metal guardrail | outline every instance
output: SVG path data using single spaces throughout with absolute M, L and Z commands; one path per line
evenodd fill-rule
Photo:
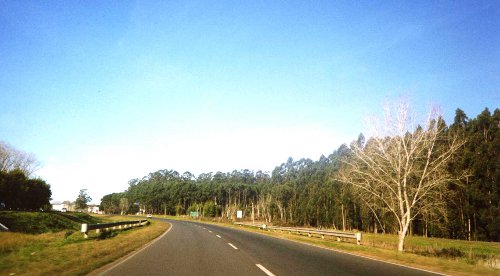
M 0 223 L 0 232 L 5 231 L 9 231 L 9 229 L 4 225 Z
M 357 244 L 360 245 L 362 236 L 361 232 L 349 232 L 329 230 L 315 229 L 310 228 L 288 227 L 269 226 L 265 224 L 253 224 L 236 222 L 233 224 L 244 226 L 254 227 L 265 230 L 284 231 L 291 233 L 298 233 L 300 234 L 305 233 L 310 237 L 314 235 L 319 236 L 324 239 L 326 235 L 327 236 L 337 237 L 337 241 L 341 241 L 342 238 L 355 239 Z
M 110 223 L 94 224 L 82 224 L 81 227 L 81 231 L 84 235 L 85 238 L 88 238 L 88 232 L 91 230 L 96 230 L 96 233 L 99 233 L 101 229 L 107 230 L 112 229 L 124 229 L 131 228 L 131 227 L 144 225 L 149 221 L 147 220 L 137 220 L 135 221 L 130 221 L 114 222 Z

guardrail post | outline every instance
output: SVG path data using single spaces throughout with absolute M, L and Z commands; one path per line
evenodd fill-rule
M 4 225 L 0 223 L 0 231 L 9 231 L 9 229 Z
M 356 238 L 358 246 L 359 245 L 361 245 L 361 235 L 362 237 L 361 232 L 357 232 L 359 233 L 356 233 Z
M 81 231 L 84 235 L 84 238 L 88 238 L 88 224 L 84 223 L 86 224 L 82 224 L 81 227 Z

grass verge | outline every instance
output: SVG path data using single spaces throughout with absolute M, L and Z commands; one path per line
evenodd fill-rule
M 110 234 L 95 234 L 94 230 L 89 239 L 84 239 L 82 234 L 78 231 L 70 230 L 53 233 L 45 233 L 36 235 L 20 233 L 0 232 L 0 275 L 83 275 L 132 252 L 165 232 L 169 226 L 166 222 L 152 221 L 149 226 L 135 228 L 118 232 L 112 232 L 112 238 L 104 236 Z M 134 218 L 123 216 L 104 216 L 102 218 L 109 221 L 134 220 Z
M 392 263 L 399 264 L 446 274 L 457 275 L 500 275 L 498 259 L 500 255 L 500 243 L 484 242 L 475 242 L 456 240 L 433 238 L 427 238 L 414 236 L 408 237 L 405 243 L 407 252 L 401 253 L 396 250 L 397 246 L 397 235 L 363 233 L 363 245 L 359 246 L 354 243 L 344 242 L 338 242 L 332 239 L 324 239 L 282 232 L 265 231 L 257 229 L 239 226 L 229 223 L 225 223 L 203 220 L 191 220 L 194 221 L 222 225 L 229 227 L 295 241 L 313 245 L 320 247 L 344 252 Z M 165 218 L 181 220 L 190 220 L 184 217 L 174 217 L 168 216 Z
M 76 230 L 80 229 L 81 223 L 97 223 L 102 222 L 101 219 L 91 216 L 85 213 L 71 212 L 64 213 L 58 212 L 33 212 L 11 211 L 0 211 L 0 222 L 9 228 L 12 232 L 17 232 L 33 234 L 39 234 L 49 232 L 57 232 L 70 229 Z

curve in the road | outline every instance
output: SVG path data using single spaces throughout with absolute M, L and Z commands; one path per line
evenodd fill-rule
M 330 250 L 282 239 L 247 231 L 210 224 L 203 224 L 195 222 L 168 220 L 171 225 L 170 230 L 152 244 L 102 273 L 106 275 L 272 275 L 427 275 L 433 275 L 432 272 L 386 263 L 341 252 Z

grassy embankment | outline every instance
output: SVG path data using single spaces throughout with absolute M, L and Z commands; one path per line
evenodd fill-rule
M 287 232 L 281 232 L 265 231 L 252 228 L 237 226 L 230 223 L 221 223 L 226 226 L 264 234 L 272 236 L 296 241 L 311 244 L 322 247 L 351 253 L 385 261 L 453 275 L 500 275 L 500 243 L 468 241 L 434 238 L 428 238 L 416 236 L 407 237 L 405 243 L 405 248 L 406 252 L 402 253 L 397 251 L 397 235 L 387 234 L 381 234 L 363 233 L 362 242 L 362 247 L 352 242 L 338 242 L 333 239 L 323 239 L 315 237 L 309 237 L 305 235 L 290 234 Z M 215 223 L 212 220 L 195 220 L 207 223 Z M 170 217 L 166 218 L 186 220 L 188 218 Z M 222 224 L 218 222 L 215 224 Z
M 94 230 L 89 234 L 89 239 L 84 239 L 79 230 L 81 223 L 90 223 L 116 221 L 136 220 L 137 218 L 122 216 L 99 216 L 93 217 L 80 213 L 38 213 L 0 212 L 0 221 L 11 229 L 25 232 L 38 233 L 34 234 L 14 232 L 0 232 L 0 275 L 21 275 L 25 274 L 34 275 L 83 275 L 132 252 L 165 232 L 170 226 L 166 223 L 154 221 L 147 227 L 139 227 L 127 230 L 96 234 Z

